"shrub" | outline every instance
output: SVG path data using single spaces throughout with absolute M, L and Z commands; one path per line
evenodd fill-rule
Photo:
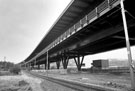
M 19 66 L 15 66 L 11 68 L 10 67 L 10 72 L 14 74 L 19 74 L 19 73 L 21 70 Z

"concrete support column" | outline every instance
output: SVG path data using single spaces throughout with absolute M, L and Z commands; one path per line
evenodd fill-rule
M 25 64 L 25 68 L 27 68 L 27 64 Z
M 62 59 L 63 68 L 66 69 L 67 69 L 68 63 L 69 61 L 69 57 L 63 56 Z
M 30 61 L 30 70 L 32 70 L 32 63 Z
M 36 64 L 36 60 L 35 58 L 34 65 L 35 69 L 38 69 L 36 68 L 37 62 Z
M 40 64 L 38 64 L 38 70 L 40 70 Z
M 47 63 L 45 59 L 45 65 L 44 63 L 45 67 L 45 71 L 47 68 Z
M 27 62 L 27 67 L 28 69 L 29 65 Z
M 78 59 L 74 58 L 78 71 L 81 71 L 82 63 L 83 65 L 84 56 L 82 56 L 82 60 L 79 54 L 77 57 L 77 58 Z
M 28 62 L 29 68 L 30 70 L 31 67 L 30 62 L 29 64 Z
M 29 67 L 28 62 L 26 67 L 28 68 Z
M 35 64 L 31 63 L 31 68 L 34 69 L 34 65 Z
M 45 68 L 46 70 L 50 69 L 50 63 L 48 51 L 46 53 L 46 59 Z
M 57 68 L 58 70 L 60 67 L 60 61 L 58 61 L 56 62 Z
M 48 58 L 48 71 L 50 68 L 50 60 Z

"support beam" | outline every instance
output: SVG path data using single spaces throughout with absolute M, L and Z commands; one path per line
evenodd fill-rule
M 34 65 L 35 64 L 31 63 L 31 69 L 34 69 Z
M 45 61 L 44 59 L 45 62 L 44 67 L 46 71 L 48 68 L 48 50 L 45 57 Z
M 63 56 L 62 59 L 63 68 L 66 69 L 67 69 L 69 58 L 70 57 Z
M 32 71 L 32 63 L 30 63 L 30 68 Z
M 56 62 L 57 68 L 58 70 L 60 67 L 60 61 L 58 61 Z
M 48 54 L 48 50 L 47 49 L 46 56 L 46 70 L 49 70 L 50 68 L 50 62 Z
M 124 0 L 121 0 L 120 4 L 121 6 L 121 10 L 123 23 L 125 36 L 126 43 L 127 49 L 127 53 L 129 62 L 129 66 L 131 79 L 131 86 L 134 91 L 135 89 L 135 77 L 134 70 L 135 68 L 133 63 L 132 56 L 131 52 L 129 39 L 128 32 L 127 24 L 126 19 L 125 11 L 124 6 L 124 2 L 123 4 Z
M 40 64 L 38 64 L 38 71 L 40 68 Z
M 126 40 L 125 39 L 125 37 L 121 36 L 113 36 L 113 38 L 122 39 Z M 135 41 L 135 38 L 129 38 L 129 40 Z
M 48 68 L 47 68 L 49 71 L 50 67 L 50 60 L 48 58 Z
M 31 63 L 29 63 L 29 67 L 31 70 Z
M 28 69 L 29 65 L 27 62 L 27 67 Z
M 80 55 L 79 55 L 78 55 L 76 60 L 75 56 L 74 58 L 78 71 L 81 71 L 82 63 L 83 65 L 84 56 L 82 56 L 82 60 Z
M 44 68 L 46 71 L 47 68 L 47 64 L 45 60 Z
M 29 70 L 31 70 L 31 64 L 29 62 Z
M 27 68 L 27 64 L 25 62 L 25 68 Z
M 35 58 L 34 64 L 35 70 L 36 68 L 36 60 Z
M 48 52 L 47 50 L 46 57 L 46 70 L 48 70 Z

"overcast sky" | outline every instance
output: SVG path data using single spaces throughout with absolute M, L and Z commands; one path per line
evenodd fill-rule
M 46 33 L 50 28 L 59 16 L 69 3 L 72 0 L 0 0 L 0 61 L 5 59 L 3 58 L 6 57 L 6 61 L 17 63 L 22 61 L 28 57 L 39 43 Z M 88 61 L 91 59 L 113 58 L 127 58 L 127 53 L 126 49 L 121 49 L 123 50 L 118 50 L 116 51 L 99 54 L 93 56 L 89 56 L 89 58 L 84 58 Z M 132 50 L 133 56 L 133 60 L 135 57 L 135 47 L 133 47 Z
M 49 29 L 58 17 L 68 4 L 69 4 L 70 0 L 0 0 L 0 61 L 4 59 L 4 55 L 5 56 L 7 61 L 9 61 L 17 63 L 24 60 L 24 59 L 28 57 L 38 44 L 41 40 L 45 34 Z

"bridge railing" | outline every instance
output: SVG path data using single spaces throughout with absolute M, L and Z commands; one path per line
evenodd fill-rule
M 81 20 L 75 24 L 75 29 L 77 32 L 80 28 L 81 30 L 82 25 L 81 27 Z
M 74 26 L 73 25 L 70 29 L 70 35 L 73 34 L 74 30 Z
M 60 38 L 61 41 L 63 41 L 63 35 L 61 35 Z
M 64 34 L 64 39 L 68 38 L 67 37 L 67 30 Z
M 110 0 L 108 1 L 110 6 L 111 6 L 118 1 L 121 1 L 119 0 Z
M 70 35 L 70 29 L 69 29 L 65 32 L 67 32 L 67 37 L 71 36 Z
M 85 17 L 81 19 L 82 28 L 83 27 L 85 27 L 87 23 L 87 16 L 85 16 Z
M 97 12 L 95 12 L 99 14 L 108 8 L 109 4 L 108 0 L 105 0 L 104 2 L 100 4 L 97 8 Z
M 97 9 L 96 8 L 90 12 L 87 16 L 87 20 L 89 23 L 93 21 L 97 18 Z
M 92 22 L 99 17 L 100 13 L 101 13 L 107 9 L 118 1 L 121 1 L 119 0 L 106 0 L 103 2 L 98 6 L 94 9 L 87 15 L 80 20 L 74 25 L 70 28 L 64 33 L 63 34 L 63 40 L 65 37 L 66 39 L 68 35 L 69 36 L 73 34 L 78 31 L 87 24 Z

